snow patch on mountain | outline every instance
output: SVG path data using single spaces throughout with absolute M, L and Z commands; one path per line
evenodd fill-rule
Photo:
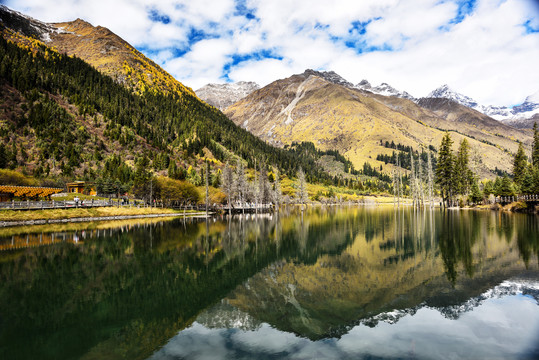
M 489 299 L 502 298 L 506 296 L 524 295 L 535 299 L 539 305 L 539 282 L 530 280 L 518 279 L 514 280 L 507 280 L 478 296 L 470 299 L 462 303 L 443 307 L 431 307 L 424 303 L 414 307 L 405 309 L 396 309 L 392 311 L 381 313 L 371 317 L 359 321 L 360 324 L 372 327 L 376 326 L 380 321 L 385 322 L 390 324 L 394 324 L 404 317 L 410 315 L 414 315 L 420 308 L 429 307 L 437 310 L 445 317 L 454 320 L 459 318 L 464 313 L 469 312 L 476 308 Z
M 367 80 L 362 80 L 361 82 L 355 85 L 355 88 L 362 90 L 369 91 L 376 94 L 386 96 L 394 96 L 411 100 L 416 99 L 406 91 L 400 91 L 394 88 L 386 83 L 382 83 L 374 88 Z
M 432 91 L 427 97 L 434 98 L 444 98 L 452 100 L 462 105 L 472 108 L 478 107 L 478 103 L 470 97 L 460 94 L 453 90 L 446 84 L 445 84 L 440 87 Z
M 520 105 L 515 106 L 511 108 L 504 106 L 482 105 L 473 99 L 465 95 L 458 93 L 445 84 L 431 92 L 427 97 L 438 98 L 444 98 L 452 100 L 460 104 L 478 111 L 496 120 L 511 120 L 526 119 L 530 118 L 534 115 L 539 113 L 539 91 L 527 97 L 525 101 Z
M 0 5 L 0 21 L 10 28 L 27 36 L 34 36 L 46 43 L 51 42 L 51 34 L 58 33 L 66 33 L 66 31 L 53 25 L 38 20 L 16 11 L 9 8 L 4 5 Z
M 208 84 L 197 90 L 195 92 L 199 98 L 205 101 L 209 104 L 221 110 L 223 110 L 257 90 L 261 88 L 257 83 L 253 82 L 239 81 L 241 82 L 222 84 Z

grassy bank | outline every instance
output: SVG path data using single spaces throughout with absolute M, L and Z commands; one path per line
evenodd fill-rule
M 164 208 L 154 208 L 106 207 L 98 207 L 94 208 L 79 208 L 61 209 L 39 210 L 24 211 L 6 210 L 0 210 L 0 221 L 19 221 L 48 219 L 65 219 L 91 217 L 120 216 L 140 215 L 159 214 L 182 214 L 182 212 Z

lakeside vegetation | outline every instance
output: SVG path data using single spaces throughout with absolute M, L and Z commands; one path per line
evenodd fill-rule
M 54 219 L 63 219 L 86 218 L 98 217 L 121 216 L 148 215 L 163 214 L 178 215 L 182 215 L 183 211 L 180 212 L 176 210 L 164 208 L 157 208 L 143 207 L 139 208 L 135 207 L 96 207 L 94 208 L 81 208 L 59 209 L 37 210 L 28 211 L 4 210 L 0 210 L 0 221 L 22 221 L 31 220 Z M 188 211 L 189 214 L 194 211 Z

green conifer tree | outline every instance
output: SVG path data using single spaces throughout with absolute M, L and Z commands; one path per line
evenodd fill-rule
M 533 128 L 534 133 L 534 137 L 532 151 L 532 162 L 533 166 L 539 168 L 539 132 L 538 127 L 536 122 L 535 121 Z
M 520 187 L 522 183 L 526 170 L 527 166 L 527 157 L 524 151 L 523 144 L 519 141 L 519 147 L 516 154 L 514 158 L 513 167 L 513 178 L 515 183 Z
M 453 142 L 449 133 L 447 131 L 441 142 L 435 175 L 436 175 L 436 183 L 439 185 L 443 201 L 445 205 L 449 206 L 449 202 L 452 198 L 454 194 L 454 174 L 454 156 L 452 150 L 452 146 Z
M 520 192 L 523 194 L 531 194 L 533 190 L 533 177 L 534 167 L 530 164 L 528 164 L 523 177 L 522 179 L 522 183 L 520 187 Z
M 471 185 L 471 192 L 469 196 L 469 201 L 472 203 L 476 204 L 483 200 L 483 194 L 480 190 L 477 181 L 473 181 Z
M 501 180 L 498 196 L 511 196 L 515 195 L 515 191 L 512 183 L 510 178 L 508 176 L 504 176 Z

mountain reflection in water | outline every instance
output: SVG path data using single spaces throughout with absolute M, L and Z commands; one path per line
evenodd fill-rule
M 213 219 L 207 222 L 183 220 L 102 223 L 0 230 L 0 358 L 62 358 L 204 358 L 212 354 L 218 358 L 313 358 L 402 357 L 433 358 L 535 355 L 539 320 L 537 301 L 539 238 L 539 222 L 536 216 L 488 212 L 395 210 L 391 208 L 318 208 L 302 214 L 287 208 L 279 214 Z
M 539 282 L 519 281 L 504 283 L 477 298 L 472 299 L 462 307 L 437 309 L 426 306 L 376 315 L 376 327 L 362 323 L 352 327 L 339 338 L 329 338 L 315 341 L 304 338 L 292 333 L 280 331 L 266 323 L 258 323 L 244 314 L 231 326 L 214 326 L 214 319 L 207 324 L 205 315 L 201 315 L 193 325 L 176 336 L 162 349 L 154 354 L 150 359 L 268 359 L 279 358 L 302 359 L 381 359 L 392 358 L 439 359 L 486 359 L 537 358 L 539 351 L 537 343 L 539 332 Z M 237 310 L 218 307 L 207 312 L 220 319 L 238 316 Z M 532 291 L 536 297 L 522 295 L 522 291 Z M 245 323 L 257 325 L 249 328 Z M 457 310 L 466 310 L 461 313 Z

